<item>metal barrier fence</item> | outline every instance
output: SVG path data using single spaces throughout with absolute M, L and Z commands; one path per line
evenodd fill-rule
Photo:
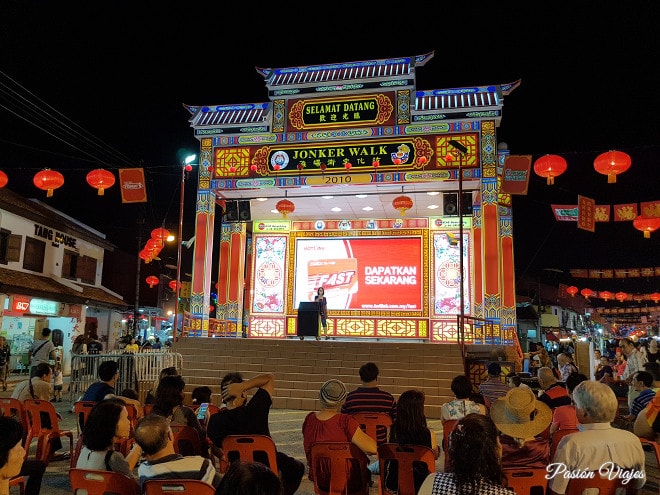
M 184 362 L 181 354 L 172 352 L 168 350 L 150 350 L 133 354 L 129 353 L 115 354 L 114 353 L 77 355 L 72 355 L 69 394 L 69 401 L 73 404 L 85 391 L 90 385 L 98 380 L 98 367 L 102 362 L 112 360 L 117 361 L 119 368 L 119 377 L 115 385 L 115 392 L 119 395 L 124 389 L 134 389 L 138 394 L 139 399 L 143 404 L 147 393 L 154 386 L 158 379 L 161 369 L 174 366 L 180 371 Z

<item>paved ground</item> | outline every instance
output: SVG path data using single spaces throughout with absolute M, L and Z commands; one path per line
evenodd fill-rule
M 276 409 L 271 411 L 270 416 L 271 433 L 279 450 L 305 462 L 301 429 L 306 411 Z M 45 474 L 41 492 L 44 495 L 70 495 L 71 490 L 68 478 L 69 460 L 50 463 Z M 647 483 L 639 495 L 655 495 L 659 493 L 659 469 L 653 454 L 647 451 Z M 76 433 L 75 418 L 69 402 L 54 403 L 63 420 L 60 425 L 60 429 L 70 429 Z M 301 486 L 296 495 L 314 495 L 313 484 L 304 476 Z M 10 380 L 8 390 L 4 392 L 0 391 L 0 397 L 9 397 L 16 383 L 26 378 L 14 375 Z M 435 430 L 440 444 L 442 437 L 442 426 L 440 420 L 429 420 L 429 426 Z M 440 471 L 444 461 L 444 457 L 442 454 L 435 467 Z M 376 483 L 370 491 L 370 495 L 377 495 L 378 491 Z M 12 488 L 12 495 L 18 495 L 18 490 Z

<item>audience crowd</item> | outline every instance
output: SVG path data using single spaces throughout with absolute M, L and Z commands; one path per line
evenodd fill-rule
M 157 383 L 147 396 L 150 409 L 146 415 L 134 389 L 115 392 L 119 363 L 107 359 L 98 365 L 98 380 L 83 393 L 82 400 L 95 402 L 81 425 L 81 448 L 75 457 L 75 468 L 113 471 L 134 479 L 141 487 L 150 479 L 196 479 L 211 485 L 218 494 L 295 495 L 305 474 L 324 492 L 330 488 L 331 469 L 327 459 L 312 461 L 312 446 L 319 442 L 347 442 L 361 450 L 372 461 L 366 473 L 355 464 L 348 465 L 348 492 L 357 492 L 366 479 L 384 469 L 384 493 L 398 492 L 398 468 L 394 460 L 378 466 L 377 447 L 384 443 L 427 446 L 438 460 L 442 452 L 437 438 L 444 433 L 430 430 L 425 417 L 425 393 L 412 387 L 397 398 L 378 385 L 379 366 L 369 361 L 358 369 L 361 385 L 349 392 L 342 381 L 330 378 L 319 389 L 317 410 L 308 413 L 301 426 L 305 458 L 303 462 L 276 448 L 277 470 L 271 471 L 266 456 L 251 463 L 223 451 L 223 441 L 230 435 L 270 435 L 269 415 L 276 387 L 274 374 L 264 373 L 245 380 L 240 372 L 227 373 L 220 381 L 222 404 L 217 412 L 197 415 L 197 406 L 213 402 L 210 387 L 196 387 L 191 404 L 185 404 L 185 380 L 174 367 L 162 369 Z M 646 483 L 645 456 L 640 438 L 660 441 L 660 398 L 656 393 L 660 385 L 660 353 L 654 338 L 644 353 L 629 338 L 619 342 L 625 368 L 621 369 L 605 354 L 594 352 L 595 374 L 580 373 L 570 351 L 558 353 L 556 367 L 542 346 L 532 353 L 538 387 L 525 383 L 515 371 L 503 375 L 501 362 L 488 362 L 485 378 L 476 387 L 466 375 L 454 376 L 450 384 L 454 397 L 441 406 L 441 419 L 448 437 L 445 468 L 430 472 L 425 464 L 416 464 L 412 471 L 417 494 L 485 493 L 495 495 L 509 495 L 507 471 L 513 468 L 538 468 L 548 470 L 548 494 L 565 494 L 569 480 L 559 471 L 598 470 L 598 466 L 612 465 L 630 479 L 630 486 L 637 490 Z M 8 495 L 10 480 L 20 475 L 27 478 L 25 495 L 38 495 L 46 464 L 40 460 L 25 460 L 24 429 L 19 418 L 0 417 L 0 495 Z M 49 364 L 35 361 L 30 377 L 16 386 L 11 396 L 21 401 L 31 398 L 51 400 L 53 371 Z M 199 437 L 201 450 L 193 455 L 178 454 L 172 426 L 190 427 Z M 381 428 L 374 439 L 363 431 L 354 413 L 388 414 L 393 422 L 389 428 Z M 628 398 L 629 412 L 620 417 L 618 396 Z M 612 427 L 616 417 L 628 421 L 628 428 Z M 562 430 L 572 430 L 553 445 L 553 435 Z M 618 375 L 627 385 L 624 391 L 614 386 Z

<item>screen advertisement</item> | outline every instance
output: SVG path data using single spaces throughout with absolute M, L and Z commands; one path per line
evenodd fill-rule
M 301 301 L 313 301 L 319 287 L 324 287 L 328 310 L 393 310 L 422 311 L 422 241 L 420 237 L 370 237 L 366 238 L 349 238 L 297 239 L 295 253 L 295 278 L 294 301 L 296 309 Z

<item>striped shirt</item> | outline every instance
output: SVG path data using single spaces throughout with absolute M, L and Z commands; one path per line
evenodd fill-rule
M 342 407 L 341 412 L 345 414 L 366 413 L 381 413 L 388 414 L 394 420 L 396 417 L 396 402 L 392 394 L 377 387 L 360 387 L 348 393 L 346 400 Z M 377 444 L 385 443 L 387 440 L 387 431 L 382 428 L 378 428 L 377 433 Z
M 168 455 L 156 460 L 142 462 L 138 468 L 138 478 L 139 484 L 143 487 L 145 481 L 152 479 L 190 479 L 201 480 L 214 487 L 217 487 L 221 479 L 210 460 L 199 456 L 183 456 L 179 454 Z

